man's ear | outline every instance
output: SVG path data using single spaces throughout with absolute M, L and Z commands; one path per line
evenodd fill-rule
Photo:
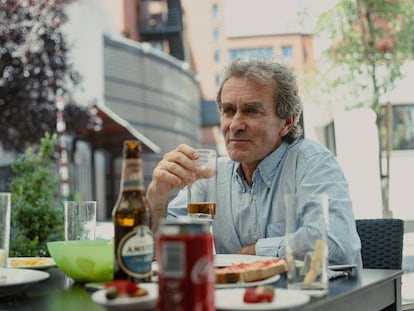
M 280 136 L 282 137 L 287 135 L 295 123 L 296 117 L 296 115 L 292 114 L 290 117 L 284 120 L 285 121 L 285 125 L 281 128 L 280 132 Z

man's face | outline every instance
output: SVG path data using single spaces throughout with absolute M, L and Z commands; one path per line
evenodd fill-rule
M 286 121 L 279 118 L 275 112 L 273 85 L 261 85 L 244 78 L 233 77 L 226 81 L 222 89 L 221 100 L 222 103 L 220 116 L 221 122 L 221 129 L 225 140 L 227 151 L 231 159 L 253 168 L 257 167 L 260 161 L 273 151 L 280 145 L 282 141 L 281 137 L 287 133 Z

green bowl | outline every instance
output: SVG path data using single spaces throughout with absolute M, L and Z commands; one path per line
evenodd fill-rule
M 77 240 L 75 241 L 56 241 L 47 243 L 48 249 L 57 266 L 68 276 L 77 282 L 83 283 L 90 282 L 105 282 L 113 279 L 113 244 L 112 240 Z

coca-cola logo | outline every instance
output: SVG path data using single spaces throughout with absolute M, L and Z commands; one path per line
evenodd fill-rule
M 213 261 L 209 260 L 208 256 L 202 256 L 204 257 L 200 257 L 193 267 L 193 268 L 191 272 L 191 279 L 193 284 L 200 284 L 208 282 L 215 282 L 214 267 Z

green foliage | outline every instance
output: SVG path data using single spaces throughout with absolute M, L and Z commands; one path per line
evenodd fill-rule
M 381 111 L 381 98 L 389 91 L 393 89 L 396 81 L 402 77 L 401 66 L 414 55 L 414 7 L 411 0 L 386 1 L 382 0 L 340 0 L 335 7 L 321 16 L 318 22 L 317 32 L 326 34 L 333 43 L 327 51 L 327 55 L 333 60 L 335 66 L 340 66 L 341 70 L 333 80 L 332 87 L 336 87 L 343 84 L 347 84 L 361 94 L 365 94 L 368 89 L 371 93 L 370 102 L 365 104 L 373 109 L 379 115 Z
M 20 0 L 7 1 L 1 0 L 0 5 L 0 129 L 0 144 L 5 151 L 24 152 L 29 145 L 37 144 L 46 132 L 53 133 L 56 129 L 56 97 L 60 95 L 65 97 L 64 117 L 66 124 L 66 134 L 74 134 L 80 131 L 84 132 L 95 125 L 94 113 L 91 107 L 82 106 L 71 100 L 70 96 L 80 83 L 81 78 L 68 57 L 70 49 L 61 27 L 69 20 L 64 9 L 76 0 L 38 0 L 34 1 Z
M 19 155 L 17 159 L 12 163 L 12 168 L 16 175 L 11 179 L 12 201 L 12 218 L 11 223 L 12 227 L 10 249 L 10 256 L 48 256 L 47 242 L 54 240 L 63 240 L 63 207 L 61 202 L 58 197 L 58 192 L 60 181 L 56 163 L 56 158 L 54 155 L 57 139 L 56 134 L 51 136 L 50 134 L 46 133 L 37 150 L 31 147 L 27 148 L 24 154 Z
M 386 139 L 389 135 L 390 128 L 381 129 L 381 124 L 384 123 L 383 107 L 387 99 L 387 93 L 395 87 L 395 83 L 403 77 L 401 66 L 414 57 L 414 8 L 412 0 L 339 0 L 336 6 L 322 15 L 318 22 L 317 33 L 330 39 L 332 43 L 326 53 L 333 62 L 333 67 L 338 68 L 330 78 L 330 86 L 335 90 L 344 86 L 351 91 L 355 91 L 355 97 L 347 101 L 347 105 L 355 107 L 359 105 L 371 108 L 377 115 L 378 132 L 380 139 L 380 147 L 390 145 Z M 383 172 L 381 151 L 379 152 L 380 162 L 380 177 L 382 182 L 383 212 L 386 217 L 390 216 L 388 206 L 388 196 L 389 188 L 387 172 Z M 387 153 L 387 163 L 389 163 L 389 153 Z

